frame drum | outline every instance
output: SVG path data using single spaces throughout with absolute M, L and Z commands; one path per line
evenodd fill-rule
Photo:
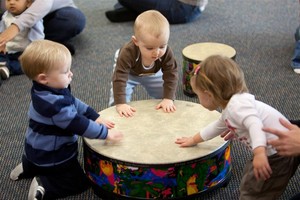
M 124 138 L 119 142 L 115 143 L 101 140 L 83 138 L 84 154 L 84 169 L 89 179 L 92 183 L 95 193 L 100 197 L 107 199 L 184 199 L 197 196 L 204 192 L 215 189 L 228 183 L 231 173 L 231 164 L 230 147 L 229 142 L 220 137 L 199 144 L 193 147 L 181 148 L 175 142 L 176 138 L 183 136 L 192 136 L 209 123 L 219 118 L 221 113 L 214 111 L 209 111 L 199 104 L 185 101 L 174 101 L 177 108 L 175 113 L 164 113 L 162 109 L 156 110 L 155 107 L 161 100 L 145 100 L 141 101 L 129 102 L 137 110 L 134 116 L 129 118 L 119 116 L 114 106 L 106 109 L 100 112 L 101 116 L 116 123 L 115 128 L 123 132 Z
M 213 43 L 207 42 L 209 43 L 198 43 L 190 45 L 186 47 L 182 50 L 183 60 L 183 90 L 184 94 L 191 97 L 195 96 L 195 94 L 192 90 L 190 83 L 190 79 L 194 70 L 198 64 L 204 60 L 209 56 L 218 54 L 219 55 L 223 55 L 228 57 L 232 59 L 235 59 L 236 53 L 235 49 L 230 46 L 220 43 Z

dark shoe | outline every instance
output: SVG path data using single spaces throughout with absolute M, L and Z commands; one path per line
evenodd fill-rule
M 42 185 L 38 177 L 34 177 L 31 183 L 28 195 L 28 200 L 42 200 L 44 196 L 45 192 L 45 190 Z
M 135 13 L 125 8 L 121 8 L 114 10 L 105 12 L 106 17 L 112 22 L 123 22 L 134 21 L 136 19 L 137 15 L 137 13 Z
M 21 162 L 20 164 L 19 164 L 11 171 L 10 175 L 10 179 L 15 181 L 20 179 L 22 178 L 23 170 L 23 166 Z
M 300 120 L 290 120 L 290 124 L 291 123 L 298 126 L 299 128 L 300 126 Z
M 75 49 L 74 45 L 68 42 L 63 42 L 65 43 L 61 43 L 66 47 L 67 47 L 71 54 L 72 55 L 74 55 L 76 50 Z

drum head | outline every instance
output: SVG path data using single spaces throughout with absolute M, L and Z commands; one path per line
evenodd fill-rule
M 121 130 L 124 135 L 123 140 L 117 143 L 113 143 L 94 139 L 84 139 L 87 145 L 92 149 L 102 155 L 113 159 L 130 163 L 151 164 L 164 164 L 184 162 L 208 155 L 222 147 L 226 143 L 220 136 L 208 141 L 197 145 L 193 147 L 185 148 L 180 148 L 175 142 L 176 138 L 184 136 L 192 136 L 204 127 L 211 122 L 216 120 L 220 117 L 220 113 L 216 111 L 209 111 L 199 104 L 190 102 L 176 100 L 175 103 L 177 110 L 173 113 L 165 113 L 162 109 L 156 110 L 155 107 L 161 100 L 145 100 L 141 101 L 131 102 L 130 105 L 136 108 L 135 116 L 128 118 L 124 117 L 120 117 L 116 111 L 115 106 L 108 108 L 100 112 L 102 118 L 113 121 L 116 124 L 115 129 Z
M 228 45 L 220 43 L 214 43 L 208 42 L 206 43 L 197 43 L 190 45 L 186 47 L 182 50 L 182 54 L 184 58 L 185 59 L 191 62 L 199 63 L 200 62 L 204 60 L 209 56 L 218 54 L 219 55 L 227 56 L 228 57 L 234 59 L 236 53 L 235 49 Z

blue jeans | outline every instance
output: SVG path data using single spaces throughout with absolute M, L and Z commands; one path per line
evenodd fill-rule
M 300 40 L 298 40 L 297 42 L 296 40 L 294 52 L 292 59 L 291 66 L 293 69 L 300 69 Z
M 127 83 L 126 84 L 126 103 L 130 102 L 132 97 L 132 95 L 136 86 L 141 85 L 143 86 L 147 93 L 151 98 L 158 99 L 163 99 L 163 84 L 164 82 L 162 78 L 163 74 L 161 70 L 156 73 L 156 74 L 149 76 L 142 76 L 142 77 L 129 74 Z M 115 105 L 114 104 L 114 97 L 113 90 L 111 87 L 110 93 L 109 106 Z
M 296 29 L 295 36 L 295 40 L 296 40 L 294 52 L 292 59 L 291 65 L 293 69 L 300 69 L 300 26 Z
M 128 76 L 128 80 L 126 84 L 126 103 L 130 102 L 132 97 L 132 95 L 136 86 L 141 85 L 145 88 L 146 91 L 149 96 L 155 99 L 163 99 L 163 82 L 164 84 L 163 78 L 163 74 L 161 70 L 159 70 L 156 74 L 149 76 L 138 76 L 129 74 Z M 115 104 L 114 99 L 113 86 L 111 82 L 110 96 L 109 99 L 109 106 L 113 106 Z M 115 54 L 114 60 L 113 71 L 114 72 L 116 65 L 117 60 L 119 53 L 119 49 L 118 49 Z
M 51 13 L 50 13 L 43 18 L 44 23 L 44 27 L 45 39 L 47 39 L 61 43 L 62 43 L 66 42 L 74 37 L 83 31 L 84 28 L 86 23 L 86 18 L 85 16 L 79 9 L 71 7 L 66 7 L 57 10 Z
M 198 6 L 194 6 L 182 3 L 176 0 L 123 0 L 118 0 L 121 5 L 139 14 L 147 10 L 149 10 L 153 9 L 158 11 L 162 13 L 168 20 L 170 24 L 177 24 L 190 22 L 194 20 L 200 16 L 201 12 L 199 7 Z
M 18 59 L 22 52 L 16 52 L 18 53 L 10 54 L 6 54 L 0 53 L 0 62 L 6 62 L 6 67 L 9 69 L 10 75 L 19 75 L 23 74 L 20 63 Z

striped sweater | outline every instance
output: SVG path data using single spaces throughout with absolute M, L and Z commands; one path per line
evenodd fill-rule
M 99 124 L 94 121 L 99 117 L 99 114 L 89 106 L 73 96 L 71 94 L 70 89 L 53 89 L 33 81 L 33 85 L 31 91 L 31 101 L 28 113 L 29 117 L 29 127 L 28 127 L 25 139 L 25 154 L 28 160 L 37 165 L 48 167 L 63 163 L 77 155 L 78 151 L 78 135 L 89 138 L 102 139 L 107 138 L 108 130 L 106 126 Z

